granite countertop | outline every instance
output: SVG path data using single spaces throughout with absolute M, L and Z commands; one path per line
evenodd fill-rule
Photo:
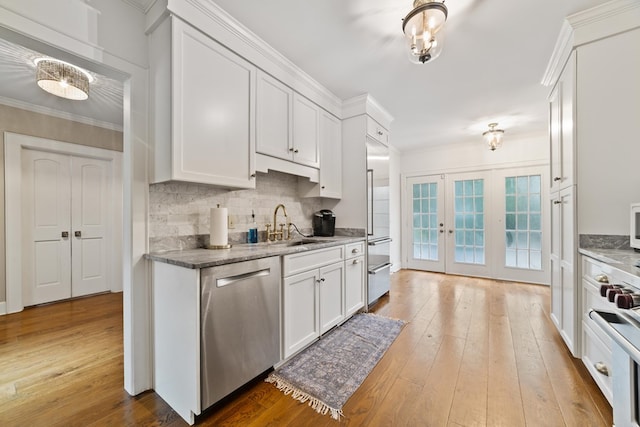
M 235 244 L 229 249 L 196 249 L 155 252 L 144 255 L 146 259 L 175 265 L 192 269 L 197 269 L 217 266 L 273 256 L 279 256 L 362 241 L 365 241 L 365 237 L 350 237 L 336 236 L 330 237 L 297 238 L 289 241 L 265 242 L 254 244 Z
M 640 268 L 636 266 L 640 261 L 640 252 L 636 252 L 632 249 L 609 249 L 587 248 L 579 248 L 579 253 L 590 257 L 610 265 L 618 269 L 640 277 Z

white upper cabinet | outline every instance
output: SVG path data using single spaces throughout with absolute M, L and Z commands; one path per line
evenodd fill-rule
M 298 187 L 300 197 L 323 197 L 337 199 L 342 197 L 342 129 L 341 121 L 334 116 L 323 110 L 320 111 L 319 125 L 320 165 L 319 174 L 319 182 L 315 183 L 308 180 L 299 180 Z
M 257 137 L 256 152 L 288 160 L 293 158 L 292 124 L 293 114 L 293 90 L 264 72 L 258 70 L 257 81 Z
M 320 108 L 315 104 L 301 95 L 294 93 L 293 104 L 293 158 L 295 162 L 316 168 L 320 166 L 319 153 L 319 120 Z
M 255 188 L 255 105 L 256 67 L 207 36 L 175 17 L 171 17 L 162 22 L 150 36 L 152 127 L 152 135 L 155 150 L 151 181 L 158 182 L 173 180 L 211 184 L 231 188 Z
M 389 131 L 370 117 L 367 117 L 367 135 L 372 138 L 386 145 L 390 144 L 389 143 Z
M 256 151 L 259 153 L 294 162 L 299 164 L 316 168 L 320 167 L 319 152 L 319 120 L 320 108 L 315 104 L 264 72 L 259 71 L 257 87 L 257 142 Z
M 575 111 L 574 105 L 575 93 L 575 71 L 576 55 L 573 51 L 567 62 L 550 97 L 550 146 L 551 192 L 573 185 L 574 181 L 574 171 L 575 145 L 574 141 Z

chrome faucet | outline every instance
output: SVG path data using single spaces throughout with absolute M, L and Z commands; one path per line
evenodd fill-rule
M 279 224 L 279 231 L 277 231 L 278 224 L 277 223 L 277 214 L 279 209 L 282 208 L 283 213 L 287 222 L 287 227 L 289 227 L 288 218 L 284 204 L 278 204 L 274 210 L 273 223 L 273 232 L 269 231 L 271 224 L 266 224 L 267 232 L 267 240 L 272 241 L 285 239 L 285 233 L 284 229 L 285 225 L 284 223 Z M 287 240 L 291 239 L 291 233 L 288 228 L 288 233 L 286 239 Z

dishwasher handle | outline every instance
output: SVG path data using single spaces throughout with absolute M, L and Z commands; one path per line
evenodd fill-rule
M 227 277 L 216 279 L 216 287 L 220 288 L 234 283 L 240 281 L 270 275 L 270 267 L 265 269 L 259 270 L 251 272 L 245 273 L 240 274 Z

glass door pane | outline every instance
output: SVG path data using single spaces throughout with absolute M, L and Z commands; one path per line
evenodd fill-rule
M 444 227 L 442 179 L 439 175 L 423 177 L 408 178 L 407 182 L 408 210 L 411 216 L 407 239 L 408 267 L 418 269 L 433 271 L 444 271 L 444 261 L 443 239 Z
M 505 178 L 505 267 L 538 270 L 542 270 L 542 223 L 541 200 L 541 175 L 525 175 L 523 176 L 509 176 Z

